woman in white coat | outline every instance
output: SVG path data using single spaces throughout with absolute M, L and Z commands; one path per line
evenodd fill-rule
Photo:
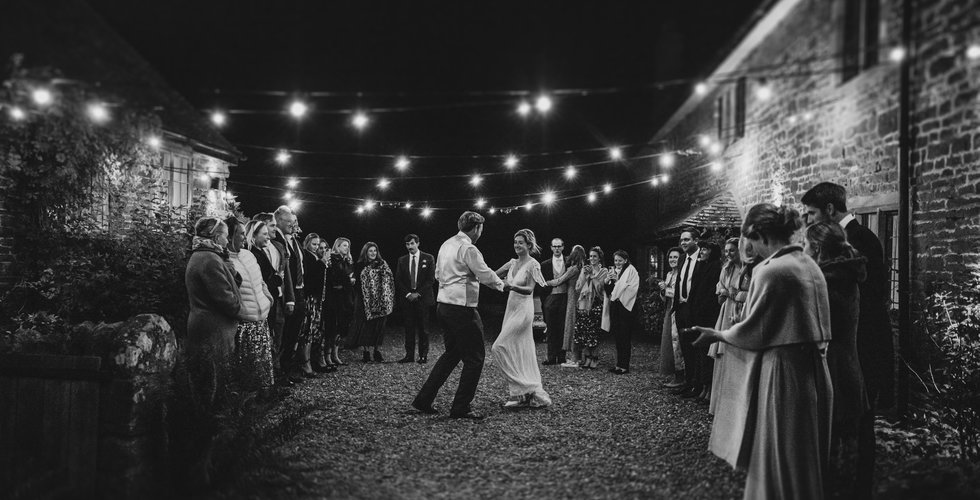
M 241 251 L 246 240 L 254 241 L 254 228 L 258 226 L 254 221 L 250 222 L 248 228 L 244 228 L 237 218 L 231 217 L 225 220 L 229 230 L 229 257 L 242 280 L 240 287 L 241 303 L 236 341 L 237 378 L 246 390 L 265 390 L 271 388 L 273 381 L 273 370 L 271 350 L 271 341 L 267 319 L 272 303 L 272 296 L 266 286 L 259 266 L 253 254 L 249 251 Z M 266 231 L 264 223 L 261 230 Z
M 616 366 L 610 369 L 612 373 L 621 375 L 629 372 L 631 353 L 631 345 L 633 332 L 638 324 L 635 307 L 640 280 L 636 269 L 630 264 L 628 254 L 622 250 L 617 250 L 614 254 L 614 271 L 609 273 L 606 279 L 606 290 L 608 294 L 603 308 L 603 328 L 611 332 L 615 340 L 617 353 Z

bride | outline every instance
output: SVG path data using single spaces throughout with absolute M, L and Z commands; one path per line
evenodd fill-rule
M 529 229 L 521 229 L 514 235 L 514 249 L 517 255 L 495 272 L 512 287 L 509 295 L 500 334 L 491 349 L 494 362 L 507 380 L 510 397 L 504 405 L 505 408 L 534 407 L 543 407 L 551 405 L 551 399 L 543 389 L 532 332 L 534 309 L 532 294 L 536 283 L 544 286 L 545 282 L 540 269 L 540 264 L 530 256 L 540 251 L 533 232 Z

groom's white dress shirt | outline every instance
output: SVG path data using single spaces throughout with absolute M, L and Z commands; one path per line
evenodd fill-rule
M 460 232 L 446 241 L 440 248 L 437 259 L 435 272 L 439 287 L 437 301 L 441 303 L 470 307 L 477 307 L 479 298 L 479 287 L 481 283 L 502 292 L 504 288 L 504 282 L 487 266 L 481 253 L 473 244 L 470 238 L 464 232 Z

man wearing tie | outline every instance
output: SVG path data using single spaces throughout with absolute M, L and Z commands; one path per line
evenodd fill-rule
M 312 371 L 306 375 L 301 368 L 309 360 L 309 344 L 298 345 L 299 335 L 306 317 L 306 304 L 304 292 L 304 272 L 301 246 L 294 235 L 298 225 L 296 215 L 287 206 L 280 206 L 274 213 L 278 229 L 271 238 L 282 245 L 286 252 L 286 271 L 290 276 L 292 287 L 292 299 L 285 302 L 285 322 L 282 337 L 282 351 L 280 355 L 280 365 L 293 382 L 301 381 L 303 376 L 311 378 L 315 376 Z
M 705 388 L 701 386 L 704 378 L 701 372 L 708 368 L 700 357 L 707 357 L 707 350 L 697 348 L 692 344 L 698 333 L 684 332 L 689 328 L 698 324 L 701 317 L 700 305 L 715 299 L 714 291 L 719 275 L 707 271 L 708 263 L 699 261 L 700 249 L 698 245 L 700 235 L 696 229 L 686 229 L 680 233 L 679 245 L 685 254 L 680 269 L 680 276 L 675 285 L 675 302 L 673 309 L 678 330 L 680 333 L 680 345 L 685 364 L 685 385 L 672 392 L 686 398 L 699 396 Z
M 429 309 L 434 303 L 433 288 L 435 280 L 435 269 L 433 256 L 419 250 L 420 240 L 416 234 L 409 234 L 403 239 L 409 253 L 399 258 L 395 278 L 397 297 L 403 312 L 405 327 L 405 357 L 397 362 L 408 363 L 414 360 L 416 337 L 418 338 L 418 364 L 426 364 L 429 344 L 425 326 Z
M 543 295 L 542 302 L 542 311 L 547 328 L 547 360 L 542 364 L 552 365 L 565 363 L 565 353 L 562 347 L 564 336 L 568 289 L 570 275 L 566 275 L 567 259 L 563 254 L 564 246 L 563 239 L 555 238 L 551 241 L 552 257 L 541 262 L 541 271 L 549 287 L 535 287 Z

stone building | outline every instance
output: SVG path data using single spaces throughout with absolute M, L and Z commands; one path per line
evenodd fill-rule
M 165 81 L 155 70 L 90 7 L 81 0 L 56 0 L 40 2 L 28 0 L 8 0 L 0 3 L 0 59 L 6 68 L 16 54 L 22 58 L 23 67 L 49 67 L 59 70 L 65 78 L 103 89 L 132 106 L 155 113 L 161 119 L 163 128 L 157 176 L 167 191 L 163 195 L 171 206 L 185 209 L 203 195 L 209 212 L 220 212 L 227 208 L 226 178 L 241 157 L 241 152 L 218 132 L 208 119 Z M 10 228 L 17 207 L 5 207 L 0 195 L 0 290 L 17 280 L 12 259 Z
M 661 272 L 663 251 L 676 241 L 678 228 L 686 222 L 702 227 L 713 225 L 716 232 L 733 232 L 740 222 L 708 217 L 709 222 L 688 221 L 699 214 L 730 213 L 732 204 L 742 216 L 752 204 L 763 202 L 797 205 L 805 191 L 822 180 L 847 186 L 850 210 L 880 238 L 891 263 L 892 305 L 900 337 L 913 334 L 910 316 L 925 295 L 946 282 L 964 278 L 980 260 L 980 4 L 974 0 L 775 0 L 765 3 L 702 82 L 654 135 L 652 142 L 664 150 L 696 150 L 697 154 L 679 157 L 675 165 L 657 169 L 671 181 L 638 197 L 639 240 L 649 257 L 651 271 Z M 904 224 L 899 215 L 904 206 L 909 220 Z M 899 291 L 909 290 L 904 302 Z

